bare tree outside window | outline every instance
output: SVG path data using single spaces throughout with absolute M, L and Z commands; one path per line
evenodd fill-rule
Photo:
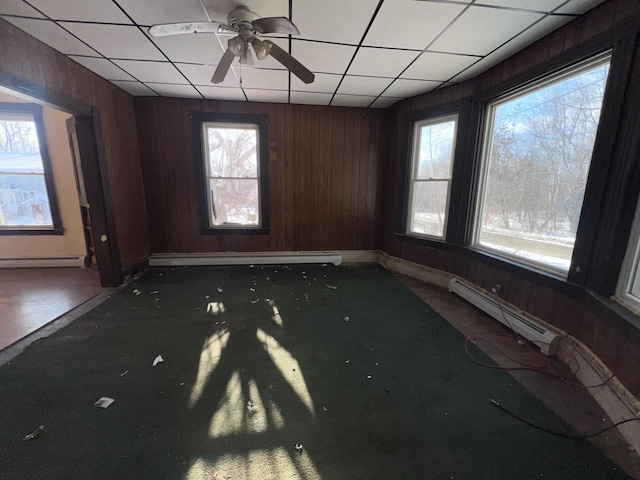
M 489 106 L 488 141 L 484 156 L 484 187 L 480 204 L 478 241 L 479 245 L 566 273 L 569 267 L 573 250 L 609 68 L 608 58 L 545 85 Z
M 210 224 L 220 226 L 253 226 L 260 225 L 259 190 L 258 126 L 245 124 L 238 125 L 204 123 L 204 132 L 209 192 L 209 206 Z
M 453 156 L 457 121 L 456 117 L 449 117 L 417 122 L 414 127 L 414 140 L 412 156 L 409 217 L 408 226 L 408 233 L 440 238 L 444 238 L 445 234 Z

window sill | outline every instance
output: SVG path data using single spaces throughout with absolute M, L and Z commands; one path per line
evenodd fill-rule
M 30 236 L 47 235 L 51 236 L 58 235 L 64 235 L 64 229 L 60 228 L 54 228 L 42 229 L 38 228 L 26 229 L 22 229 L 0 228 L 0 236 Z
M 216 228 L 208 227 L 202 227 L 200 231 L 201 235 L 262 235 L 270 233 L 270 227 L 220 227 Z

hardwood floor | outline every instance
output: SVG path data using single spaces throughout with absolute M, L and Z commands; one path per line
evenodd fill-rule
M 98 272 L 92 269 L 68 268 L 35 268 L 31 269 L 0 269 L 0 351 L 79 305 L 106 290 L 100 286 Z

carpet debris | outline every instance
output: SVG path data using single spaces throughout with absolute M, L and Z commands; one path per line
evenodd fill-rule
M 136 295 L 137 296 L 141 294 L 142 292 L 138 289 L 137 288 L 133 290 L 132 293 Z
M 248 289 L 253 292 L 257 291 L 256 290 L 255 288 L 251 287 Z
M 251 413 L 253 413 L 257 411 L 257 406 L 255 406 L 250 400 L 248 401 L 247 402 L 247 410 Z
M 276 391 L 276 389 L 273 385 L 269 385 L 267 388 L 267 390 L 272 392 Z
M 324 406 L 322 406 L 323 411 L 326 411 L 324 412 L 328 411 L 326 407 Z
M 345 322 L 351 321 L 350 320 L 349 316 L 345 316 L 344 319 Z
M 130 370 L 124 370 L 126 371 L 122 372 L 120 376 L 122 377 L 126 375 L 129 371 Z
M 153 367 L 157 366 L 159 363 L 164 362 L 162 355 L 158 355 L 154 360 L 152 364 Z
M 302 454 L 304 448 L 302 444 L 295 443 L 295 449 L 297 450 L 299 454 Z
M 31 440 L 40 434 L 44 429 L 44 425 L 40 425 L 31 433 L 27 435 L 21 440 L 26 441 L 27 441 Z
M 102 408 L 107 408 L 115 401 L 113 398 L 109 397 L 101 397 L 101 398 L 97 400 L 94 404 L 96 406 Z
M 258 300 L 260 299 L 256 298 L 250 302 L 253 304 L 254 304 L 260 301 Z
M 337 290 L 338 288 L 337 286 L 329 284 L 326 284 L 326 287 L 330 289 Z
M 218 293 L 222 293 L 223 291 L 222 287 L 217 287 L 217 289 Z
M 150 294 L 153 294 L 151 295 L 156 294 L 158 293 L 158 290 L 154 290 L 156 291 L 151 291 Z

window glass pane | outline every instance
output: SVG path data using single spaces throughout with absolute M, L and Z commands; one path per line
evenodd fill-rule
M 450 177 L 455 130 L 455 120 L 446 122 L 423 126 L 419 130 L 419 150 L 417 179 L 430 179 L 432 178 L 445 179 Z
M 259 225 L 259 196 L 258 181 L 251 179 L 210 179 L 211 225 Z
M 508 101 L 490 107 L 491 135 L 485 155 L 484 189 L 480 208 L 478 243 L 482 246 L 548 266 L 557 271 L 567 272 L 570 264 L 600 113 L 609 66 L 605 64 L 589 69 Z
M 250 128 L 232 128 L 210 127 L 207 129 L 209 152 L 209 173 L 211 177 L 240 178 L 257 178 L 258 174 L 257 153 L 257 130 Z
M 9 226 L 53 226 L 52 218 L 44 176 L 44 172 L 35 123 L 24 118 L 29 114 L 0 113 L 0 225 Z
M 412 191 L 413 194 L 410 231 L 428 235 L 442 237 L 444 233 L 449 181 L 423 181 L 414 183 Z

